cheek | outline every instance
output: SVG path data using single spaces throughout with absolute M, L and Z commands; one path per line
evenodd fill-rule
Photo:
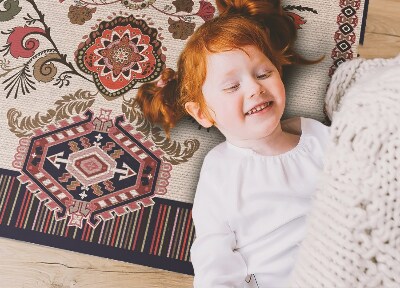
M 220 123 L 224 126 L 229 125 L 231 124 L 239 121 L 244 117 L 242 111 L 243 110 L 242 103 L 236 99 L 232 97 L 231 99 L 227 99 L 224 101 L 220 101 L 216 103 L 212 103 L 213 105 L 213 110 L 215 111 L 216 115 L 216 121 Z
M 223 107 L 223 112 L 224 110 L 225 117 L 227 120 L 226 122 L 230 121 L 229 122 L 228 124 L 235 126 L 240 125 L 244 119 L 243 106 L 243 102 L 239 99 L 231 99 L 231 100 L 227 106 L 226 103 Z
M 284 85 L 282 84 L 281 90 L 282 100 L 284 103 L 286 99 L 286 94 Z
M 226 109 L 224 109 L 224 105 L 217 100 L 219 99 L 212 98 L 207 100 L 206 101 L 207 109 L 210 116 L 211 116 L 212 120 L 218 123 L 222 120 L 220 119 L 224 120 L 227 116 L 225 115 L 226 113 Z
M 275 94 L 275 95 L 279 97 L 276 97 L 281 100 L 284 104 L 286 97 L 285 92 L 285 88 L 282 82 L 283 81 L 278 80 L 275 86 L 276 87 Z

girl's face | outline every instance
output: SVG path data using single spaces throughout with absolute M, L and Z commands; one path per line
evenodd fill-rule
M 232 144 L 245 140 L 256 140 L 270 135 L 278 126 L 285 107 L 285 90 L 278 70 L 272 63 L 257 47 L 251 46 L 244 46 L 243 50 L 237 49 L 225 52 L 209 54 L 207 57 L 207 75 L 202 90 L 208 109 L 210 115 L 212 116 L 216 126 Z

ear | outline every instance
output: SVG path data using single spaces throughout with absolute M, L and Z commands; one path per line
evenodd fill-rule
M 213 122 L 209 120 L 207 116 L 201 111 L 200 106 L 198 102 L 188 102 L 186 103 L 185 104 L 185 108 L 188 113 L 202 126 L 206 128 L 213 126 Z

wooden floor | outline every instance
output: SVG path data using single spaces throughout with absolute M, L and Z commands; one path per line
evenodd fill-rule
M 9 288 L 19 287 L 34 288 L 56 288 L 79 287 L 97 288 L 108 287 L 150 288 L 155 287 L 170 288 L 191 287 L 193 278 L 189 276 L 116 261 L 53 248 L 49 248 L 27 243 L 0 238 L 0 287 Z M 374 58 L 378 57 L 387 58 L 393 57 L 400 53 L 400 0 L 370 0 L 364 45 L 358 49 L 360 56 L 366 58 Z
M 364 41 L 364 45 L 360 46 L 358 52 L 362 58 L 390 58 L 396 56 L 400 53 L 400 20 L 399 16 L 400 10 L 400 0 L 370 0 L 367 20 L 366 31 Z

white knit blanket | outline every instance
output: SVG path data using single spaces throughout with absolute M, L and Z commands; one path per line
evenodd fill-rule
M 327 111 L 332 120 L 331 135 L 331 143 L 327 150 L 326 162 L 319 188 L 315 195 L 312 209 L 308 219 L 308 233 L 300 247 L 297 261 L 292 277 L 291 287 L 311 288 L 334 287 L 400 287 L 400 53 L 395 59 L 354 59 L 341 65 L 334 74 L 326 98 Z

